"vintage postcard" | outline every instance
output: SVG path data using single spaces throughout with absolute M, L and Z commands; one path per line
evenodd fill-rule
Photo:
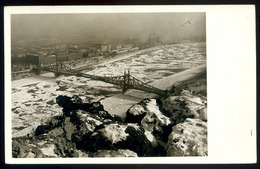
M 255 45 L 254 6 L 233 6 L 88 6 L 18 7 L 5 7 L 5 14 L 5 117 L 6 163 L 38 163 L 42 164 L 57 163 L 167 163 L 226 163 L 233 162 L 252 163 L 256 161 L 255 86 Z

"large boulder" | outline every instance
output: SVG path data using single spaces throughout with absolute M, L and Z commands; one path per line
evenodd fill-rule
M 198 118 L 204 121 L 207 121 L 207 107 L 204 107 L 196 111 L 198 114 Z
M 104 111 L 104 107 L 103 106 L 100 102 L 94 102 L 90 103 L 86 101 L 83 101 L 80 97 L 76 96 L 70 97 L 61 95 L 56 98 L 56 102 L 59 106 L 63 107 L 63 111 L 65 115 L 68 115 L 69 112 L 73 110 L 82 110 L 87 111 L 91 113 L 96 113 L 100 111 Z
M 171 133 L 172 123 L 171 119 L 163 114 L 160 110 L 160 108 L 158 104 L 157 103 L 156 99 L 150 99 L 150 101 L 146 103 L 145 108 L 147 110 L 147 114 L 146 115 L 141 121 L 141 125 L 146 131 L 150 131 L 156 138 L 157 139 L 164 141 L 167 141 L 168 135 Z
M 185 121 L 186 118 L 191 118 L 200 119 L 204 121 L 207 121 L 207 106 L 203 99 L 200 99 L 202 98 L 196 96 L 192 96 L 192 94 L 186 91 L 187 92 L 183 92 L 183 95 L 179 96 L 171 96 L 165 99 L 162 99 L 162 106 L 163 108 L 171 118 L 173 120 L 174 124 L 177 124 Z
M 113 115 L 113 116 L 106 111 L 105 111 L 103 106 L 100 101 L 96 102 L 89 102 L 88 100 L 84 100 L 80 98 L 81 97 L 74 95 L 73 97 L 63 96 L 61 95 L 56 98 L 56 101 L 59 106 L 63 107 L 63 112 L 65 116 L 70 116 L 72 111 L 78 110 L 82 110 L 88 113 L 96 115 L 97 118 L 108 119 L 114 120 L 117 121 L 121 121 L 121 119 L 119 116 L 115 115 Z
M 146 105 L 143 105 L 143 103 L 144 101 L 140 102 L 139 104 L 135 104 L 127 110 L 126 115 L 126 119 L 124 120 L 128 123 L 138 123 L 140 126 L 141 121 L 147 113 L 147 112 L 144 107 Z
M 178 124 L 172 128 L 172 132 L 169 136 L 168 142 L 166 146 L 166 151 L 168 156 L 206 156 L 208 155 L 207 134 L 207 123 L 199 119 L 192 119 L 188 118 L 182 123 Z
M 172 126 L 172 122 L 170 118 L 165 115 L 163 111 L 162 113 L 161 103 L 157 103 L 159 102 L 159 100 L 153 99 L 145 99 L 129 108 L 128 112 L 127 110 L 126 122 L 138 123 L 141 127 L 145 129 L 148 136 L 148 138 L 152 138 L 150 140 L 155 139 L 149 134 L 151 134 L 157 139 L 164 140 L 162 141 L 167 141 L 169 135 L 171 131 Z
M 80 110 L 76 110 L 78 111 L 72 111 L 70 118 L 70 123 L 67 124 L 72 127 L 68 127 L 67 128 L 70 134 L 70 138 L 77 144 L 80 142 L 82 142 L 83 136 L 90 132 L 93 132 L 97 126 L 98 126 L 102 125 L 104 121 L 113 121 L 110 119 L 105 119 L 102 115 L 101 117 L 96 114 L 91 114 L 87 112 Z M 70 129 L 71 128 L 74 130 L 72 132 Z M 65 130 L 66 132 L 66 127 Z M 67 131 L 66 133 L 68 133 Z
M 134 124 L 127 124 L 111 122 L 112 123 L 105 123 L 96 128 L 93 132 L 90 132 L 82 136 L 82 140 L 81 141 L 77 143 L 78 148 L 91 152 L 96 152 L 99 150 L 109 150 L 128 149 L 135 152 L 140 156 L 151 156 L 152 154 L 152 147 L 151 143 L 146 137 L 143 130 L 138 126 Z
M 79 155 L 76 147 L 83 142 L 83 140 L 88 133 L 93 133 L 97 127 L 109 122 L 117 121 L 122 122 L 121 118 L 115 115 L 111 115 L 103 109 L 103 106 L 99 102 L 87 103 L 78 97 L 74 96 L 72 97 L 62 96 L 58 96 L 57 99 L 57 103 L 64 108 L 63 111 L 64 115 L 56 116 L 44 120 L 41 125 L 36 128 L 33 139 L 38 141 L 42 140 L 51 139 L 55 140 L 53 145 L 49 146 L 49 143 L 42 149 L 44 153 L 42 155 L 43 157 L 47 157 L 46 152 L 51 152 L 55 152 L 57 157 L 78 157 Z M 19 149 L 13 154 L 19 154 Z M 53 151 L 50 149 L 54 149 Z M 42 152 L 41 150 L 38 151 Z
M 68 139 L 71 138 L 75 143 L 82 142 L 83 136 L 89 132 L 94 132 L 94 130 L 99 126 L 104 124 L 102 123 L 117 121 L 117 122 L 121 122 L 122 121 L 120 117 L 115 115 L 110 115 L 108 112 L 104 111 L 99 111 L 94 114 L 81 110 L 75 110 L 71 112 L 70 111 L 70 116 L 66 118 L 69 118 L 68 124 L 64 126 L 65 128 L 65 132 L 70 134 Z

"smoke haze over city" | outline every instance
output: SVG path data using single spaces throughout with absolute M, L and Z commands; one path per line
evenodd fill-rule
M 205 13 L 122 13 L 96 14 L 90 13 L 92 14 L 16 14 L 11 16 L 11 34 L 12 42 L 20 41 L 27 42 L 25 41 L 52 40 L 56 43 L 79 41 L 82 42 L 104 42 L 109 43 L 117 41 L 121 39 L 137 39 L 142 42 L 146 41 L 151 36 L 159 38 L 161 42 L 166 42 L 171 41 L 174 39 L 191 39 L 196 38 L 205 39 L 206 35 L 206 17 Z

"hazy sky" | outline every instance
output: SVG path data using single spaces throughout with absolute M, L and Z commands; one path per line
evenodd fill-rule
M 150 35 L 159 36 L 161 40 L 169 40 L 173 38 L 186 38 L 204 36 L 205 38 L 206 28 L 206 17 L 205 13 L 155 13 L 113 14 L 108 14 L 27 14 L 11 15 L 11 32 L 12 40 L 19 40 L 49 38 L 64 38 L 74 36 L 81 38 L 109 41 L 120 38 L 140 38 L 140 40 L 146 40 Z M 190 24 L 186 22 L 190 19 Z

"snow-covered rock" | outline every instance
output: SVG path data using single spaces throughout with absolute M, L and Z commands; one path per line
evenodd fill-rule
M 129 136 L 129 134 L 125 132 L 125 131 L 128 126 L 126 125 L 121 125 L 114 123 L 107 125 L 105 128 L 98 130 L 101 131 L 104 136 L 113 144 L 115 144 L 116 143 L 127 139 L 127 136 Z
M 53 144 L 51 144 L 46 147 L 40 149 L 45 156 L 52 157 L 56 157 L 58 156 L 54 153 L 54 149 L 57 147 Z
M 150 134 L 152 134 L 153 134 L 155 138 L 164 140 L 165 141 L 167 141 L 167 138 L 171 131 L 172 123 L 171 119 L 162 113 L 160 109 L 160 105 L 158 104 L 156 99 L 145 99 L 141 101 L 141 102 L 134 105 L 127 111 L 126 122 L 130 122 L 137 123 L 148 132 L 145 133 L 151 133 L 147 136 L 151 139 L 149 140 L 155 139 L 153 138 L 152 138 Z
M 62 107 L 63 107 L 63 113 L 64 111 L 65 115 L 68 115 L 69 112 L 73 110 L 83 110 L 94 114 L 99 112 L 100 111 L 104 111 L 103 105 L 99 102 L 95 102 L 91 103 L 83 101 L 80 97 L 76 96 L 68 97 L 70 96 L 59 95 L 56 99 L 57 104 Z
M 197 112 L 199 116 L 198 118 L 204 121 L 207 121 L 207 107 L 204 107 L 204 108 L 197 110 Z
M 143 105 L 139 104 L 135 104 L 131 107 L 130 107 L 126 113 L 126 117 L 125 121 L 131 123 L 136 123 L 140 124 L 142 119 L 143 119 L 146 114 L 146 110 L 145 110 Z
M 141 124 L 142 127 L 146 130 L 152 132 L 154 136 L 158 139 L 165 141 L 167 140 L 167 138 L 171 131 L 172 123 L 171 119 L 163 114 L 160 110 L 159 106 L 156 101 L 155 99 L 150 99 L 150 101 L 146 104 L 145 108 L 147 111 L 147 112 L 146 116 L 142 119 Z
M 105 124 L 98 127 L 93 131 L 95 132 L 90 132 L 82 136 L 82 140 L 76 143 L 78 147 L 78 148 L 91 152 L 96 152 L 99 150 L 109 150 L 128 149 L 135 152 L 140 156 L 151 156 L 152 154 L 152 147 L 151 143 L 146 137 L 143 130 L 136 125 L 132 124 L 122 124 L 113 122 L 111 123 Z
M 172 132 L 169 136 L 168 142 L 166 146 L 167 155 L 170 156 L 207 156 L 208 154 L 207 133 L 207 123 L 199 119 L 192 119 L 188 118 L 182 123 L 177 124 L 177 125 L 172 128 Z
M 162 100 L 162 106 L 165 111 L 170 115 L 171 115 L 171 119 L 177 124 L 184 121 L 187 118 L 191 118 L 200 119 L 206 121 L 207 121 L 207 106 L 203 100 L 199 97 L 195 96 L 192 96 L 190 92 L 186 91 L 181 93 L 184 95 L 178 96 L 171 96 L 167 98 Z

